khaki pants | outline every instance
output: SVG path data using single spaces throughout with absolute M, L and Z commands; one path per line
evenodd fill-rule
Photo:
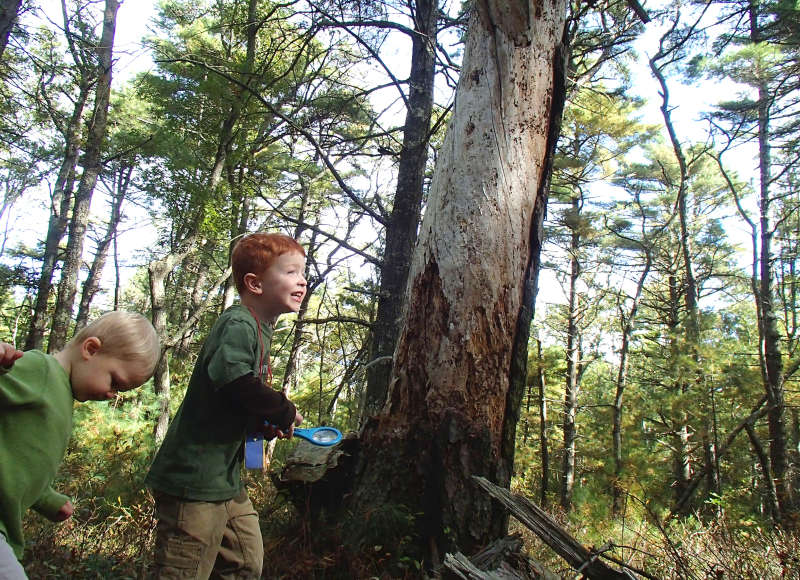
M 154 492 L 157 518 L 154 577 L 160 580 L 183 579 L 205 580 L 209 578 L 246 580 L 261 578 L 264 550 L 257 514 L 244 490 L 239 496 L 227 501 L 212 502 L 190 501 Z

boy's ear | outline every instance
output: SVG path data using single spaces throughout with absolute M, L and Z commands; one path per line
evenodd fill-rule
M 246 273 L 243 278 L 244 286 L 247 291 L 253 294 L 261 295 L 262 291 L 261 281 L 259 277 L 252 273 Z
M 92 336 L 87 338 L 81 343 L 80 348 L 82 356 L 87 359 L 94 355 L 98 353 L 102 345 L 101 339 Z

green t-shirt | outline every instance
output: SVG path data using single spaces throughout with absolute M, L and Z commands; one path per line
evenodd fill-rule
M 240 473 L 243 456 L 243 444 L 250 418 L 233 404 L 221 391 L 222 387 L 248 374 L 266 377 L 267 368 L 259 369 L 260 362 L 266 367 L 272 332 L 270 325 L 261 322 L 261 339 L 254 318 L 244 306 L 234 305 L 226 310 L 215 323 L 199 354 L 184 399 L 173 420 L 151 467 L 145 483 L 154 490 L 187 499 L 201 501 L 218 501 L 227 500 L 239 494 L 242 489 Z
M 51 519 L 67 501 L 68 497 L 53 491 L 51 484 L 62 461 L 72 431 L 73 396 L 68 375 L 58 361 L 52 356 L 34 350 L 25 352 L 6 374 L 0 376 L 0 529 L 18 557 L 22 557 L 24 545 L 22 518 L 30 507 Z

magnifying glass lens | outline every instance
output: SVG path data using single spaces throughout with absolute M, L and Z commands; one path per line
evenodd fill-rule
M 327 442 L 335 440 L 337 438 L 337 434 L 333 431 L 329 430 L 318 430 L 312 436 L 315 441 L 320 442 Z

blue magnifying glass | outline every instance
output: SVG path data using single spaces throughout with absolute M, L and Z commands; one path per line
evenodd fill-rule
M 317 446 L 332 446 L 340 442 L 342 438 L 342 434 L 339 430 L 332 427 L 325 426 L 314 428 L 294 428 L 294 435 L 302 438 Z M 264 469 L 266 463 L 265 454 L 264 438 L 263 433 L 249 434 L 245 440 L 245 467 L 248 469 Z
M 298 436 L 307 440 L 316 445 L 323 446 L 331 446 L 340 442 L 342 438 L 341 432 L 337 429 L 330 427 L 325 426 L 314 428 L 294 428 L 294 436 Z

